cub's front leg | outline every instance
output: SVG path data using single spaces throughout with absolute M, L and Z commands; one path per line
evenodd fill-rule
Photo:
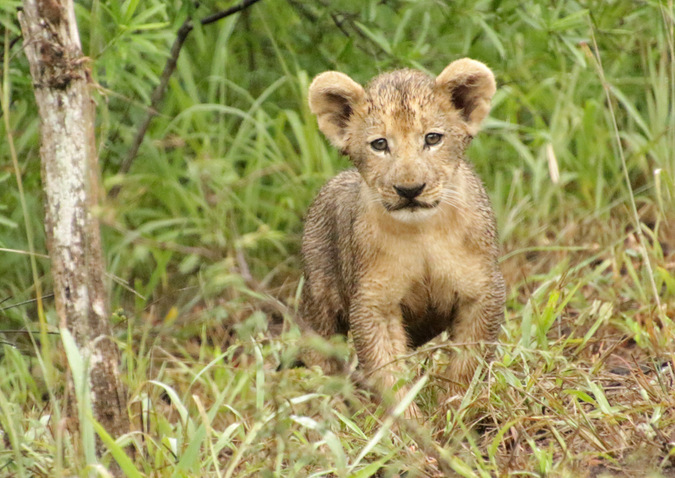
M 406 353 L 408 340 L 403 325 L 403 319 L 400 306 L 401 294 L 394 285 L 381 280 L 362 280 L 357 293 L 353 298 L 350 309 L 349 322 L 360 366 L 368 384 L 374 386 L 384 398 L 385 403 L 393 401 L 397 403 L 404 397 L 408 390 L 404 385 L 391 395 L 402 370 L 400 357 Z M 408 419 L 422 416 L 413 401 L 404 414 Z
M 348 327 L 340 310 L 338 299 L 332 294 L 325 294 L 326 290 L 331 290 L 335 287 L 321 287 L 318 294 L 314 289 L 312 279 L 321 281 L 322 277 L 316 272 L 312 276 L 307 278 L 303 287 L 300 308 L 301 323 L 304 328 L 303 332 L 306 337 L 315 334 L 328 342 L 335 335 L 347 336 Z M 326 355 L 325 351 L 320 351 L 310 347 L 302 347 L 300 355 L 301 363 L 307 366 L 319 365 L 326 374 L 338 374 L 346 371 L 346 365 L 344 361 L 336 356 Z
M 445 372 L 446 377 L 449 381 L 448 399 L 453 400 L 465 393 L 472 379 L 481 359 L 490 360 L 500 328 L 504 320 L 505 286 L 502 274 L 496 266 L 491 274 L 486 272 L 487 284 L 480 289 L 486 292 L 479 296 L 460 296 L 457 306 L 457 322 L 449 332 L 452 342 L 457 345 L 450 363 Z

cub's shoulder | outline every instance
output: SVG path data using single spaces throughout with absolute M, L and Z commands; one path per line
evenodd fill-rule
M 328 196 L 332 197 L 339 196 L 357 196 L 361 187 L 363 180 L 360 174 L 354 169 L 350 169 L 342 172 L 328 181 L 321 189 L 317 198 L 316 203 L 323 196 Z
M 363 180 L 357 171 L 351 169 L 342 172 L 328 181 L 321 189 L 308 210 L 306 218 L 306 227 L 316 221 L 323 223 L 330 222 L 340 222 L 339 218 L 344 216 L 349 217 L 353 216 L 358 208 L 358 204 L 360 200 L 360 191 Z

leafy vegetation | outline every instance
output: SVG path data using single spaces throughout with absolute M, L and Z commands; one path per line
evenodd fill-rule
M 57 332 L 43 229 L 39 167 L 39 123 L 15 14 L 20 1 L 6 0 L 0 6 L 3 39 L 0 197 L 0 476 L 104 475 L 114 459 L 128 476 L 394 476 L 406 470 L 409 476 L 594 475 L 663 476 L 675 473 L 675 372 L 672 319 L 675 315 L 675 96 L 674 13 L 672 1 L 467 1 L 262 1 L 242 13 L 203 27 L 195 22 L 159 110 L 127 175 L 118 173 L 146 111 L 179 26 L 189 17 L 197 19 L 230 6 L 229 2 L 85 1 L 76 5 L 80 34 L 96 85 L 100 166 L 106 192 L 119 186 L 119 194 L 104 201 L 99 211 L 110 277 L 116 338 L 121 346 L 133 431 L 116 442 L 90 421 L 110 452 L 99 465 L 91 455 L 91 441 L 72 433 L 64 418 L 65 354 L 78 354 Z M 403 423 L 395 411 L 383 411 L 347 380 L 304 368 L 276 372 L 279 363 L 292 359 L 300 335 L 293 320 L 301 278 L 299 248 L 303 214 L 322 182 L 349 165 L 320 135 L 304 98 L 311 76 L 328 69 L 342 70 L 361 82 L 388 68 L 413 67 L 437 74 L 451 60 L 465 55 L 482 60 L 494 69 L 499 83 L 490 118 L 469 153 L 491 194 L 498 218 L 504 253 L 502 264 L 510 291 L 501 341 L 494 362 L 484 364 L 465 396 L 445 407 L 436 403 L 442 393 L 443 341 L 436 342 L 408 356 L 415 397 L 427 419 L 416 426 Z M 42 310 L 49 335 L 38 335 Z

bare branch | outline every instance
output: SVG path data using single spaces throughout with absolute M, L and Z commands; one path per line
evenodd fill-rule
M 201 25 L 206 25 L 217 21 L 232 15 L 241 11 L 258 2 L 260 0 L 244 0 L 239 4 L 221 12 L 216 13 L 209 16 L 201 20 Z
M 169 80 L 175 70 L 180 52 L 187 37 L 194 27 L 191 19 L 187 19 L 181 26 L 178 31 L 176 37 L 172 46 L 170 55 L 167 60 L 159 82 L 151 97 L 151 105 L 144 119 L 139 128 L 129 151 L 118 172 L 124 174 L 128 172 L 137 155 L 151 121 L 158 113 L 159 106 L 166 92 Z M 261 0 L 244 0 L 239 4 L 220 12 L 208 16 L 199 22 L 203 25 L 207 25 L 242 11 Z M 118 185 L 111 189 L 109 196 L 112 198 L 116 197 L 122 187 Z
M 4 311 L 24 305 L 36 302 L 38 301 L 38 298 L 32 298 L 34 299 L 29 299 L 18 303 L 5 306 L 0 308 L 0 311 Z M 40 297 L 41 300 L 49 299 L 54 297 L 54 293 L 50 294 L 47 294 Z M 5 302 L 11 298 L 7 297 L 0 301 L 0 306 Z

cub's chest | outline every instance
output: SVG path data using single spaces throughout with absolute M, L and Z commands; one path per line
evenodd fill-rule
M 365 254 L 369 266 L 366 274 L 386 282 L 393 295 L 411 302 L 442 302 L 458 295 L 475 296 L 474 292 L 481 288 L 484 277 L 483 263 L 484 257 L 472 248 L 466 234 L 467 229 L 461 224 L 447 223 L 412 225 L 404 224 L 387 224 L 383 227 L 377 227 L 376 223 L 369 223 L 369 233 L 362 236 L 367 239 L 360 246 L 369 252 Z
M 469 249 L 462 244 L 449 242 L 444 244 L 436 242 L 421 249 L 418 259 L 420 266 L 415 268 L 415 273 L 408 276 L 408 282 L 404 287 L 405 291 L 400 302 L 413 310 L 420 312 L 432 309 L 449 313 L 460 297 L 474 297 L 481 289 L 484 275 L 481 271 L 480 257 L 474 256 Z

